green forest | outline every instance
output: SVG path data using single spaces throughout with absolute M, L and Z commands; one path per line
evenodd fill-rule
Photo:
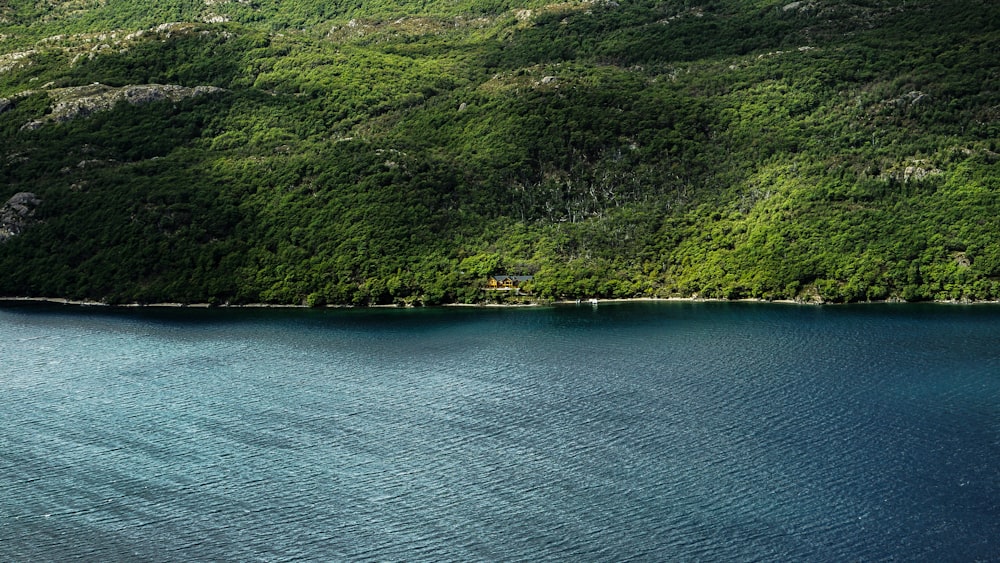
M 596 0 L 556 2 L 505 0 L 301 1 L 217 0 L 9 0 L 0 6 L 0 203 L 27 191 L 39 202 L 0 244 L 0 296 L 69 298 L 109 303 L 162 303 L 341 305 L 480 303 L 511 298 L 482 288 L 493 273 L 531 275 L 530 299 L 684 297 L 832 302 L 1000 299 L 1000 4 L 991 0 L 948 2 L 925 0 Z

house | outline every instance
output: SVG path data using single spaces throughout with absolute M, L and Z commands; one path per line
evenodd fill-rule
M 533 280 L 533 276 L 527 275 L 511 275 L 507 274 L 503 275 L 495 274 L 488 277 L 486 289 L 503 290 L 512 290 L 520 288 L 524 284 Z

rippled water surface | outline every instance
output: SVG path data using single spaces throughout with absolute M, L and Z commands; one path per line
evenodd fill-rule
M 487 309 L 280 311 L 228 310 L 115 311 L 46 306 L 0 308 L 0 561 L 88 560 L 714 560 L 1000 560 L 1000 306 L 894 305 L 826 307 L 707 303 L 650 303 L 504 310 Z

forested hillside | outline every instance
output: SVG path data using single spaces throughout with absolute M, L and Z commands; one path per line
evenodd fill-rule
M 9 0 L 0 6 L 0 204 L 27 191 L 0 210 L 0 295 L 62 297 L 122 302 L 349 304 L 476 302 L 499 297 L 481 290 L 489 273 L 531 274 L 536 298 L 678 296 L 842 301 L 1000 299 L 1000 4 L 991 0 L 607 1 L 432 0 L 389 2 L 214 0 Z

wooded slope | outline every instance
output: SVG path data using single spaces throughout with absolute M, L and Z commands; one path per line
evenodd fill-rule
M 436 303 L 497 298 L 480 290 L 489 273 L 533 274 L 536 298 L 686 296 L 842 301 L 1000 298 L 1000 148 L 1000 6 L 988 0 L 949 2 L 923 0 L 542 2 L 289 2 L 83 0 L 38 2 L 15 0 L 0 7 L 0 202 L 25 191 L 41 200 L 26 227 L 0 244 L 0 295 L 84 298 L 113 302 Z

